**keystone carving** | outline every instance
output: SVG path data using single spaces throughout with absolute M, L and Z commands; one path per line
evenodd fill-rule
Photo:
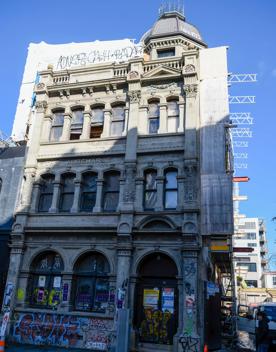
M 129 94 L 130 103 L 139 103 L 141 98 L 141 91 L 137 90 L 135 91 L 130 91 Z
M 186 97 L 190 98 L 191 97 L 196 97 L 197 91 L 198 89 L 196 84 L 188 84 L 190 85 L 185 85 L 184 88 L 184 92 L 185 90 Z

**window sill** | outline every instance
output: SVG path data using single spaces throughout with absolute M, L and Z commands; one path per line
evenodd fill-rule
M 126 139 L 126 136 L 113 136 L 115 137 L 110 137 L 92 138 L 84 139 L 70 140 L 70 139 L 63 141 L 46 141 L 40 142 L 40 145 L 59 145 L 71 143 L 76 144 L 86 142 L 84 143 L 91 142 L 95 142 L 111 140 Z

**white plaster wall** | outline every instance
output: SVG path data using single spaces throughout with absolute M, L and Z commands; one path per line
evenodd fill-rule
M 38 71 L 45 70 L 49 64 L 53 65 L 54 70 L 59 70 L 83 66 L 87 66 L 102 62 L 119 62 L 126 61 L 134 57 L 140 57 L 142 54 L 140 44 L 134 44 L 132 40 L 127 39 L 122 40 L 106 41 L 99 41 L 80 43 L 56 44 L 48 44 L 44 42 L 38 43 L 30 43 L 22 81 L 20 89 L 12 133 L 12 137 L 17 141 L 24 140 L 26 126 L 31 110 L 33 91 L 37 74 Z

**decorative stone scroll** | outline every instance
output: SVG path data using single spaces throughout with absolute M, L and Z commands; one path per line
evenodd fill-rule
M 195 84 L 189 84 L 184 86 L 184 90 L 187 98 L 196 97 L 196 96 L 198 89 L 197 85 Z

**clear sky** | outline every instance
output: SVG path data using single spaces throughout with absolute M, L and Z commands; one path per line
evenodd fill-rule
M 187 21 L 197 26 L 209 47 L 224 45 L 229 46 L 229 72 L 238 73 L 258 73 L 258 83 L 234 85 L 230 88 L 230 95 L 256 95 L 256 105 L 247 105 L 230 106 L 232 112 L 251 112 L 254 119 L 253 138 L 249 140 L 248 157 L 248 169 L 240 170 L 237 174 L 250 176 L 250 182 L 241 187 L 242 193 L 248 195 L 249 200 L 241 205 L 241 210 L 249 216 L 265 218 L 267 225 L 270 250 L 276 254 L 275 236 L 276 226 L 271 220 L 276 214 L 276 167 L 275 162 L 276 140 L 275 128 L 276 100 L 276 48 L 275 44 L 276 30 L 276 0 L 185 0 L 185 13 Z M 1 43 L 0 66 L 0 100 L 1 106 L 0 127 L 6 134 L 10 135 L 29 42 L 61 43 L 130 38 L 139 40 L 143 33 L 151 27 L 158 15 L 158 9 L 163 0 L 104 0 L 60 1 L 48 0 L 44 2 L 31 0 L 7 0 L 0 3 L 0 39 Z

